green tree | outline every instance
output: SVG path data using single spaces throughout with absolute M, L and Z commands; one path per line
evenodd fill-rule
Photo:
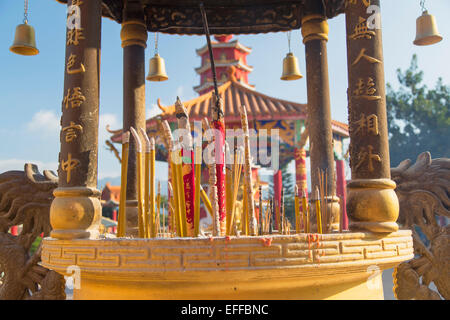
M 450 157 L 450 87 L 443 84 L 442 78 L 439 78 L 434 89 L 429 89 L 422 84 L 423 72 L 418 69 L 417 56 L 413 55 L 410 67 L 405 71 L 397 70 L 397 75 L 400 86 L 398 90 L 394 90 L 391 85 L 387 83 L 387 113 L 389 134 L 390 154 L 391 166 L 396 166 L 405 159 L 415 160 L 421 152 L 428 151 L 432 154 L 433 158 L 444 157 Z

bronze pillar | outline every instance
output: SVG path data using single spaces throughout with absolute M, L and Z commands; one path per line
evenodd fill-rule
M 133 126 L 140 135 L 140 128 L 146 128 L 145 109 L 145 52 L 147 37 L 147 30 L 144 20 L 144 13 L 140 2 L 128 1 L 123 9 L 124 21 L 122 24 L 121 35 L 123 54 L 123 130 L 128 131 Z M 138 225 L 137 176 L 136 147 L 134 139 L 130 139 L 127 181 L 127 190 L 126 194 L 127 200 L 126 206 L 127 218 L 127 229 L 126 234 L 130 236 L 137 236 L 138 231 L 137 226 Z
M 349 2 L 346 11 L 346 24 L 348 71 L 349 88 L 348 93 L 350 140 L 350 163 L 352 174 L 352 180 L 348 184 L 348 195 L 347 210 L 351 221 L 350 229 L 363 229 L 375 232 L 392 232 L 398 229 L 396 222 L 399 210 L 398 200 L 394 190 L 396 185 L 390 178 L 390 166 L 386 109 L 385 87 L 381 30 L 381 19 L 379 11 L 380 0 L 373 0 L 369 2 L 365 1 L 359 1 Z M 369 3 L 372 7 L 367 14 Z
M 58 171 L 59 177 L 58 188 L 54 190 L 55 198 L 52 203 L 50 211 L 50 219 L 53 230 L 50 236 L 60 239 L 97 237 L 101 215 L 100 192 L 96 189 L 97 185 L 98 124 L 99 108 L 100 47 L 101 39 L 101 0 L 82 1 L 78 0 L 72 0 L 68 2 L 69 13 L 66 34 L 66 58 L 61 123 L 62 128 L 60 134 L 61 150 L 59 154 L 59 166 Z
M 330 104 L 329 84 L 327 54 L 328 28 L 328 24 L 324 16 L 316 14 L 310 14 L 302 17 L 302 29 L 303 43 L 305 44 L 308 112 L 308 119 L 307 123 L 309 132 L 310 142 L 311 176 L 312 192 L 319 186 L 319 169 L 327 176 L 327 187 L 326 185 L 327 196 L 328 212 L 332 213 L 331 222 L 333 229 L 338 228 L 339 216 L 339 200 L 336 196 L 335 174 Z

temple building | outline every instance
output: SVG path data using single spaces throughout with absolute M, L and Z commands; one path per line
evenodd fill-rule
M 278 169 L 295 159 L 296 177 L 295 182 L 300 188 L 308 190 L 307 183 L 307 170 L 305 161 L 309 154 L 309 145 L 299 146 L 300 136 L 305 128 L 305 122 L 308 116 L 306 104 L 275 98 L 256 91 L 254 86 L 248 83 L 248 76 L 253 68 L 247 65 L 247 55 L 252 51 L 237 40 L 231 41 L 232 35 L 216 35 L 212 47 L 215 63 L 219 94 L 223 102 L 226 129 L 241 129 L 241 120 L 238 108 L 241 104 L 246 107 L 250 129 L 256 134 L 262 129 L 266 129 L 268 134 L 267 145 L 271 154 L 271 147 L 270 135 L 272 129 L 278 129 L 279 137 L 279 150 Z M 200 84 L 194 87 L 195 91 L 199 93 L 199 97 L 183 102 L 188 113 L 192 129 L 194 121 L 201 121 L 205 117 L 210 118 L 210 109 L 213 97 L 213 84 L 211 66 L 206 45 L 196 51 L 197 55 L 201 57 L 201 67 L 194 69 L 200 76 Z M 175 105 L 163 106 L 158 98 L 157 105 L 162 110 L 160 114 L 147 120 L 146 125 L 148 135 L 154 137 L 157 145 L 156 159 L 160 161 L 167 161 L 167 145 L 160 135 L 161 129 L 161 121 L 167 120 L 173 130 L 177 127 L 177 122 Z M 343 140 L 349 137 L 347 124 L 332 120 L 333 144 L 335 159 L 342 159 L 343 153 Z M 276 207 L 280 207 L 283 186 L 281 170 L 274 170 L 273 182 Z M 258 168 L 265 167 L 271 167 L 272 163 L 265 163 L 253 154 L 253 175 L 258 178 L 253 180 L 260 182 Z M 121 130 L 112 131 L 111 140 L 116 143 L 121 143 Z M 342 175 L 338 174 L 336 183 L 339 189 L 345 189 L 345 181 Z M 202 182 L 208 185 L 208 171 L 206 167 L 202 170 Z M 254 192 L 255 201 L 259 196 L 258 185 L 255 185 Z M 202 217 L 206 216 L 206 212 L 202 212 Z
M 215 63 L 218 85 L 221 85 L 228 81 L 229 77 L 228 68 L 234 66 L 236 69 L 234 74 L 237 81 L 249 89 L 253 89 L 255 87 L 248 84 L 248 75 L 254 69 L 247 65 L 247 55 L 251 53 L 251 49 L 241 44 L 238 40 L 230 41 L 234 35 L 222 35 L 220 36 L 215 36 L 216 42 L 212 42 L 212 49 Z M 213 89 L 213 83 L 211 65 L 207 45 L 206 45 L 196 51 L 197 55 L 201 57 L 201 66 L 194 70 L 200 75 L 200 85 L 195 87 L 194 90 L 201 95 L 207 93 Z

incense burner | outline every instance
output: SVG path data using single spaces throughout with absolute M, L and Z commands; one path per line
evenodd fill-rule
M 73 270 L 77 270 L 73 299 L 284 299 L 383 299 L 381 272 L 413 257 L 413 246 L 411 231 L 403 230 L 388 234 L 379 234 L 364 232 L 350 233 L 279 235 L 248 237 L 183 238 L 157 239 L 137 239 L 119 238 L 91 240 L 83 239 L 71 240 L 43 239 L 42 265 L 65 275 L 73 275 Z

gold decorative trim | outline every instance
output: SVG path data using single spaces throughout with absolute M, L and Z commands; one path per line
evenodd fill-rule
M 303 43 L 313 40 L 323 40 L 328 41 L 329 27 L 326 18 L 320 15 L 309 15 L 302 18 L 302 25 L 301 29 L 303 38 Z
M 140 21 L 133 20 L 127 21 L 122 23 L 122 26 L 120 35 L 122 42 L 122 48 L 132 45 L 138 45 L 146 48 L 147 46 L 146 42 L 148 37 L 146 25 Z

